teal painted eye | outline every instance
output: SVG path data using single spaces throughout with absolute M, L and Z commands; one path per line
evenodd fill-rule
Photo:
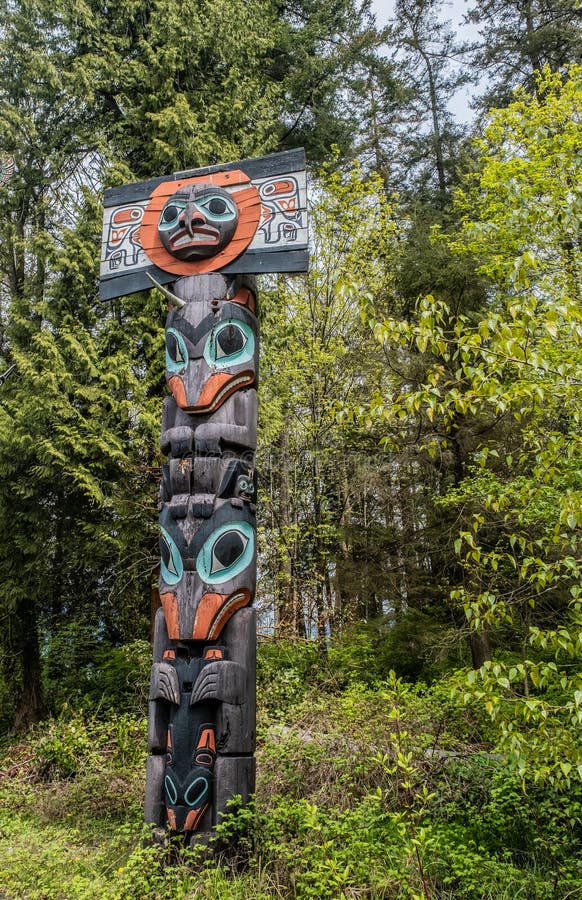
M 188 351 L 182 335 L 175 329 L 169 327 L 166 331 L 166 370 L 173 372 L 180 373 L 185 370 L 188 359 Z
M 197 206 L 201 208 L 208 219 L 221 222 L 225 222 L 232 221 L 237 215 L 237 209 L 235 203 L 230 198 L 217 194 L 197 201 Z
M 215 584 L 229 580 L 241 572 L 248 566 L 252 559 L 254 551 L 254 531 L 250 524 L 242 521 L 224 525 L 212 533 L 204 544 L 197 557 L 196 566 L 198 574 L 206 583 Z
M 165 529 L 161 528 L 160 542 L 161 564 L 161 574 L 162 578 L 167 584 L 172 585 L 177 584 L 181 579 L 184 571 L 182 559 L 175 543 Z
M 198 777 L 190 784 L 184 795 L 184 799 L 187 805 L 193 808 L 199 808 L 203 801 L 209 790 L 209 785 L 208 780 L 202 777 Z
M 254 485 L 252 479 L 245 477 L 239 478 L 238 488 L 241 492 L 245 493 L 250 494 L 254 493 Z
M 166 774 L 165 779 L 165 785 L 166 793 L 171 805 L 175 805 L 177 801 L 177 790 L 170 776 Z
M 251 360 L 254 356 L 255 344 L 254 334 L 249 326 L 242 322 L 229 321 L 218 325 L 210 334 L 204 350 L 204 358 L 209 365 L 220 368 L 242 364 Z
M 167 230 L 174 228 L 179 222 L 179 218 L 186 209 L 186 202 L 181 200 L 173 200 L 166 204 L 166 205 L 162 211 L 158 227 L 160 231 Z

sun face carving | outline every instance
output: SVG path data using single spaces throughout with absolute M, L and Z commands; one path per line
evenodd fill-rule
M 224 188 L 206 183 L 190 185 L 179 190 L 168 199 L 161 212 L 158 224 L 158 231 L 162 244 L 167 252 L 177 259 L 185 261 L 193 261 L 212 257 L 228 245 L 235 233 L 239 218 L 238 208 L 232 196 Z

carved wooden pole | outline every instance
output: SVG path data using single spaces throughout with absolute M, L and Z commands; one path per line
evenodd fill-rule
M 191 172 L 110 191 L 106 196 L 101 294 L 105 299 L 156 285 L 167 295 L 171 306 L 166 325 L 166 380 L 171 393 L 164 402 L 161 447 L 166 456 L 160 492 L 160 609 L 156 615 L 150 692 L 145 817 L 148 822 L 195 839 L 210 834 L 233 796 L 241 795 L 244 803 L 254 790 L 256 628 L 253 602 L 256 578 L 255 465 L 259 336 L 254 272 L 304 271 L 306 267 L 306 200 L 302 150 Z
M 254 790 L 256 613 L 248 607 L 254 597 L 256 576 L 255 461 L 257 419 L 256 377 L 258 360 L 258 331 L 254 283 L 240 277 L 228 278 L 220 274 L 182 277 L 174 286 L 175 294 L 186 305 L 169 313 L 166 330 L 166 376 L 173 395 L 165 400 L 161 444 L 169 459 L 163 470 L 160 500 L 161 599 L 163 608 L 157 613 L 150 698 L 148 774 L 146 792 L 146 820 L 179 831 L 211 831 L 231 796 L 240 793 L 245 801 Z

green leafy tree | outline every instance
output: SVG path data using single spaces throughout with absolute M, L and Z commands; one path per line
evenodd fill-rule
M 387 597 L 391 557 L 382 558 L 382 549 L 395 550 L 391 526 L 382 521 L 390 502 L 390 488 L 377 470 L 388 463 L 378 449 L 379 432 L 357 426 L 342 412 L 349 406 L 364 407 L 374 386 L 386 382 L 380 352 L 372 344 L 360 318 L 357 300 L 363 290 L 386 294 L 392 282 L 388 262 L 398 254 L 399 229 L 379 176 L 366 180 L 357 169 L 345 178 L 330 170 L 322 177 L 321 195 L 313 209 L 313 255 L 310 273 L 305 279 L 279 280 L 271 291 L 263 291 L 261 430 L 259 458 L 263 489 L 262 506 L 266 548 L 261 602 L 273 604 L 278 633 L 318 634 L 322 643 L 329 633 L 340 635 L 343 625 L 354 619 L 378 616 Z
M 547 71 L 540 80 L 537 98 L 523 93 L 507 109 L 493 112 L 480 146 L 481 166 L 456 200 L 466 219 L 453 248 L 458 252 L 475 254 L 490 285 L 489 303 L 477 314 L 452 316 L 447 304 L 432 297 L 422 299 L 415 323 L 394 320 L 376 323 L 377 336 L 386 345 L 424 355 L 428 363 L 421 383 L 403 384 L 389 411 L 391 416 L 422 419 L 424 452 L 435 457 L 451 452 L 456 442 L 470 440 L 470 453 L 462 478 L 438 500 L 443 512 L 454 510 L 461 527 L 454 543 L 460 566 L 458 583 L 451 592 L 452 601 L 462 605 L 468 624 L 478 634 L 496 634 L 506 651 L 513 649 L 516 657 L 508 664 L 499 653 L 472 677 L 478 694 L 503 727 L 504 744 L 522 773 L 533 763 L 537 777 L 561 778 L 566 784 L 579 758 L 581 622 L 580 589 L 580 489 L 581 456 L 579 403 L 582 324 L 580 309 L 581 268 L 580 239 L 580 117 L 582 94 L 581 69 L 572 67 L 566 80 Z

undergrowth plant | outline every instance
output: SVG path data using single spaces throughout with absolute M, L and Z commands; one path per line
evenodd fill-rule
M 327 673 L 323 664 L 303 650 L 278 670 L 271 655 L 266 665 L 273 690 L 260 711 L 257 794 L 250 806 L 233 808 L 220 826 L 211 852 L 172 841 L 159 847 L 141 822 L 145 749 L 145 718 L 110 710 L 99 715 L 70 707 L 17 742 L 5 747 L 0 762 L 0 881 L 3 900 L 168 900 L 265 900 L 296 897 L 300 900 L 510 900 L 567 900 L 581 891 L 580 838 L 582 791 L 574 783 L 566 796 L 550 785 L 519 778 L 495 747 L 496 733 L 487 712 L 476 703 L 463 703 L 464 672 L 427 686 L 407 683 L 393 675 L 373 686 L 352 681 L 341 688 Z M 308 685 L 304 680 L 306 669 L 314 676 Z M 272 697 L 282 697 L 282 708 L 277 708 Z M 301 685 L 294 698 L 288 686 Z

